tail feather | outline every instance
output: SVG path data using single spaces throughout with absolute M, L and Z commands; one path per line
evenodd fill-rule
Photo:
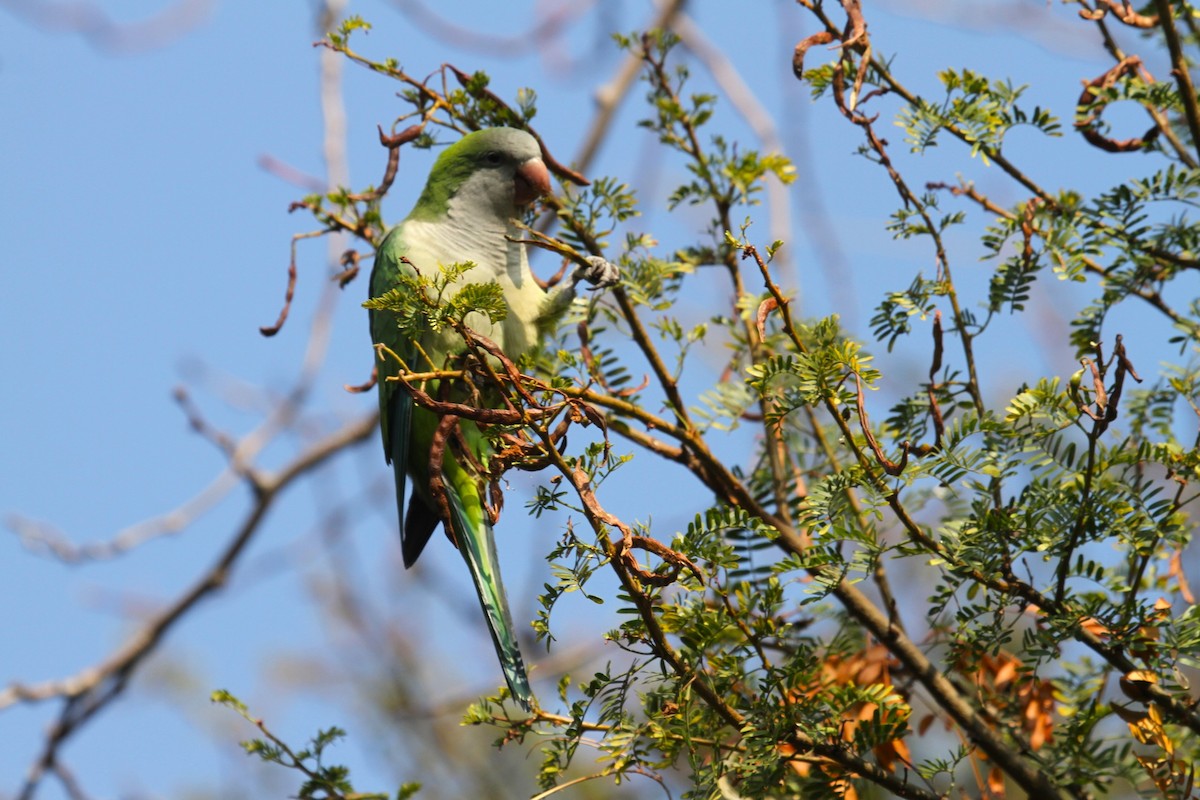
M 412 567 L 441 521 L 440 516 L 426 504 L 426 502 L 415 491 L 409 503 L 406 515 L 402 517 L 402 550 L 403 562 L 406 568 Z
M 397 508 L 401 534 L 403 561 L 406 568 L 412 567 L 428 541 L 439 520 L 437 516 L 422 500 L 419 492 L 414 491 L 406 515 L 405 506 L 407 476 L 410 465 L 409 451 L 411 440 L 414 406 L 412 399 L 403 391 L 393 390 L 384 408 L 388 441 L 385 453 L 393 468 Z
M 491 526 L 482 516 L 477 520 L 471 520 L 456 492 L 450 491 L 450 497 L 456 543 L 469 567 L 509 689 L 522 708 L 529 712 L 533 695 L 515 635 L 515 631 L 500 575 L 498 558 Z
M 393 469 L 398 517 L 403 527 L 408 459 L 408 451 L 412 418 L 413 403 L 411 398 L 403 392 L 393 390 L 389 395 L 384 393 L 381 380 L 380 396 L 381 400 L 381 422 L 385 436 L 384 449 L 387 462 L 391 464 Z

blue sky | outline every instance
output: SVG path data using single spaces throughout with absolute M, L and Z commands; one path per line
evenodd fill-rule
M 101 41 L 36 23 L 21 0 L 0 0 L 0 229 L 4 277 L 0 295 L 0 373 L 4 375 L 0 438 L 0 513 L 46 522 L 77 543 L 105 541 L 128 526 L 185 503 L 223 470 L 222 454 L 191 431 L 170 394 L 184 384 L 211 424 L 234 435 L 248 432 L 295 376 L 328 268 L 324 242 L 300 244 L 298 299 L 284 333 L 266 340 L 256 330 L 274 319 L 282 297 L 290 237 L 313 226 L 286 206 L 305 192 L 259 165 L 265 155 L 311 176 L 324 173 L 312 3 L 195 3 L 200 18 L 159 46 L 114 53 Z M 210 689 L 230 688 L 295 739 L 349 717 L 347 693 L 289 696 L 267 676 L 280 648 L 297 655 L 337 638 L 313 613 L 311 595 L 330 568 L 318 515 L 332 504 L 345 504 L 360 580 L 395 614 L 417 616 L 432 632 L 427 659 L 448 665 L 479 693 L 499 683 L 481 621 L 431 603 L 413 611 L 412 577 L 401 574 L 384 466 L 374 441 L 282 499 L 225 592 L 204 604 L 176 630 L 124 697 L 65 748 L 67 762 L 93 796 L 176 796 L 241 761 L 235 740 L 251 733 L 206 704 Z M 790 74 L 791 47 L 812 28 L 791 2 L 727 3 L 710 0 L 690 5 L 695 20 L 759 96 L 801 172 L 790 196 L 793 219 L 787 249 L 805 314 L 841 313 L 862 337 L 879 291 L 906 287 L 914 268 L 934 270 L 923 245 L 893 241 L 882 226 L 897 202 L 881 171 L 851 154 L 857 136 L 828 103 L 814 104 Z M 0 535 L 0 604 L 6 609 L 0 683 L 61 678 L 99 661 L 131 632 L 140 616 L 168 601 L 206 569 L 247 506 L 239 486 L 184 533 L 150 542 L 122 559 L 75 567 L 26 552 L 14 535 Z M 1081 81 L 1108 68 L 1100 46 L 1067 10 L 1040 3 L 920 2 L 867 3 L 876 49 L 900 54 L 894 68 L 911 89 L 937 96 L 935 71 L 950 64 L 1036 86 L 1030 96 L 1069 123 Z M 492 73 L 494 90 L 506 98 L 531 85 L 541 97 L 536 126 L 561 160 L 570 160 L 591 119 L 593 90 L 613 74 L 620 57 L 605 34 L 643 26 L 651 6 L 630 0 L 588 10 L 551 52 L 470 52 L 414 24 L 391 3 L 363 0 L 347 7 L 376 25 L 355 47 L 374 58 L 394 56 L 415 75 L 447 62 Z M 703 221 L 682 214 L 668 220 L 663 200 L 681 174 L 675 162 L 657 163 L 652 144 L 636 126 L 641 89 L 634 89 L 591 173 L 614 175 L 637 186 L 645 215 L 638 223 L 670 247 Z M 375 400 L 342 391 L 371 370 L 360 279 L 333 306 L 328 352 L 304 411 L 317 427 L 366 412 Z M 348 63 L 344 66 L 348 156 L 353 186 L 377 182 L 384 162 L 374 129 L 402 112 L 395 85 Z M 1050 187 L 1102 188 L 1145 169 L 1131 162 L 1128 175 L 1071 141 L 1018 132 L 1010 150 Z M 0 799 L 16 791 L 58 703 L 0 709 Z M 886 126 L 895 157 L 923 183 L 964 172 L 1003 205 L 1021 200 L 1010 184 L 948 142 L 919 163 L 907 156 L 898 130 Z M 1003 360 L 1020 376 L 1031 341 L 1066 330 L 1054 307 L 1077 296 L 1067 287 L 1043 284 L 1031 327 L 1016 327 Z M 450 3 L 474 30 L 517 35 L 554 2 Z M 527 620 L 545 573 L 545 535 L 506 557 L 509 592 Z M 675 507 L 659 508 L 633 479 L 608 499 L 619 513 L 677 528 L 705 498 L 684 493 Z M 384 213 L 393 221 L 404 215 L 427 171 L 429 154 L 406 152 Z M 359 765 L 362 788 L 398 779 L 360 746 L 347 745 L 345 759 Z M 981 293 L 988 278 L 966 233 L 956 267 L 962 284 Z M 165 4 L 98 2 L 119 24 L 147 19 Z M 582 635 L 563 634 L 567 646 L 611 627 L 612 618 L 578 604 Z M 750 144 L 754 138 L 723 97 L 714 128 Z M 444 545 L 425 578 L 463 579 L 457 557 Z M 816 209 L 843 258 L 833 259 L 810 236 Z M 287 438 L 264 451 L 262 464 L 279 466 L 297 442 Z M 924 356 L 901 348 L 884 363 L 917 371 Z M 1150 367 L 1161 354 L 1132 340 L 1134 363 Z M 1069 360 L 1043 361 L 1037 374 L 1069 374 Z M 1135 319 L 1144 341 L 1163 337 L 1155 322 Z M 713 89 L 703 66 L 693 63 L 696 90 Z M 167 695 L 172 676 L 193 682 L 182 695 Z M 1004 375 L 991 375 L 993 393 L 1011 392 Z M 1013 24 L 1036 19 L 1037 34 L 1023 36 Z M 522 514 L 520 500 L 510 500 L 506 520 Z M 38 796 L 64 796 L 52 780 Z M 753 229 L 767 239 L 765 215 Z M 970 21 L 954 16 L 978 5 Z

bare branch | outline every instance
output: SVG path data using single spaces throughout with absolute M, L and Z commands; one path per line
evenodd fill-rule
M 95 48 L 111 54 L 128 55 L 150 51 L 168 46 L 205 23 L 216 6 L 216 0 L 180 0 L 140 22 L 123 24 L 115 22 L 98 2 L 48 2 L 44 0 L 0 0 L 0 5 L 33 25 L 52 32 L 77 34 Z
M 596 0 L 579 0 L 564 3 L 544 14 L 540 15 L 538 20 L 529 30 L 510 36 L 501 36 L 458 25 L 433 11 L 419 0 L 390 0 L 391 4 L 415 25 L 431 35 L 453 45 L 478 54 L 488 53 L 504 57 L 525 56 L 531 48 L 543 47 L 560 36 L 569 25 L 588 11 L 596 4 Z
M 629 52 L 622 61 L 616 73 L 608 82 L 597 89 L 594 96 L 597 106 L 597 111 L 588 127 L 586 136 L 575 157 L 574 162 L 582 172 L 586 173 L 601 145 L 607 136 L 617 110 L 636 80 L 644 61 L 637 52 Z M 683 8 L 685 0 L 669 0 L 659 4 L 657 13 L 645 30 L 670 29 L 673 21 Z
M 366 441 L 376 430 L 377 416 L 368 415 L 335 431 L 312 445 L 279 472 L 262 478 L 253 504 L 232 538 L 214 564 L 172 604 L 145 624 L 107 659 L 68 678 L 31 685 L 15 683 L 0 692 L 0 709 L 21 702 L 38 702 L 57 697 L 64 698 L 63 709 L 51 729 L 41 753 L 31 768 L 19 798 L 30 798 L 44 775 L 55 766 L 61 746 L 97 713 L 119 696 L 144 660 L 162 640 L 199 602 L 225 585 L 234 567 L 280 494 L 298 479 L 349 447 Z
M 1161 24 L 1171 57 L 1172 73 L 1176 80 L 1193 144 L 1200 156 L 1200 105 L 1197 100 L 1196 90 L 1191 77 L 1190 66 L 1183 52 L 1178 32 L 1175 26 L 1170 0 L 1155 0 L 1159 13 Z

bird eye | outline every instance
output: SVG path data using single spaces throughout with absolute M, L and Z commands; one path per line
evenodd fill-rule
M 503 161 L 503 157 L 498 151 L 488 151 L 483 156 L 483 160 L 488 164 L 492 166 L 499 166 Z

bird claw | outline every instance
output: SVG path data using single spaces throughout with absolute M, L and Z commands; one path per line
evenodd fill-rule
M 617 285 L 620 281 L 620 273 L 618 267 L 602 257 L 594 255 L 585 256 L 588 266 L 578 266 L 574 272 L 573 277 L 577 284 L 581 279 L 586 281 L 597 289 L 605 289 Z

